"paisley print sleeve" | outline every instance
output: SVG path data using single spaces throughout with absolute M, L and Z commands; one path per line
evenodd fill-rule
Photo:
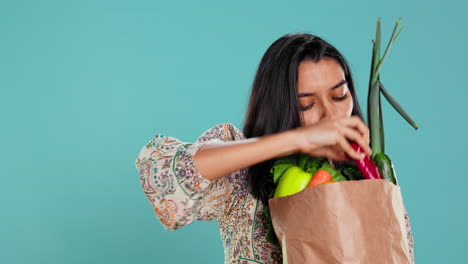
M 411 223 L 410 222 L 408 213 L 404 204 L 403 202 L 404 212 L 404 214 L 406 227 L 407 235 L 409 246 L 409 250 L 411 262 L 413 264 L 415 263 L 414 258 L 414 240 L 411 227 Z
M 206 144 L 216 143 L 246 138 L 232 123 L 221 123 L 207 130 L 193 143 L 183 142 L 176 138 L 157 133 L 142 149 L 134 163 L 139 173 L 142 188 L 157 217 L 163 225 L 165 229 L 174 230 L 198 220 L 209 221 L 220 216 L 223 212 L 227 202 L 234 189 L 232 182 L 225 177 L 210 181 L 198 172 L 195 166 L 193 157 L 200 147 Z

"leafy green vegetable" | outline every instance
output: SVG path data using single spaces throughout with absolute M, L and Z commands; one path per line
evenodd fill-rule
M 271 219 L 271 215 L 269 207 L 268 207 L 262 212 L 263 216 L 262 219 L 263 219 L 266 230 L 266 237 L 267 241 L 275 245 L 280 246 L 278 239 L 274 230 L 273 224 Z
M 305 166 L 306 167 L 308 162 L 309 162 L 311 157 L 309 155 L 302 153 L 300 154 L 299 155 L 298 166 L 304 170 L 305 170 Z
M 360 180 L 364 178 L 358 169 L 353 167 L 345 167 L 347 168 L 342 168 L 342 174 L 348 177 L 349 180 Z
M 324 158 L 312 157 L 309 156 L 309 161 L 304 169 L 307 172 L 314 174 L 322 165 L 323 164 L 327 162 L 327 159 Z
M 332 176 L 332 181 L 336 182 L 341 181 L 346 181 L 347 179 L 341 174 L 340 170 L 336 170 L 327 162 L 326 162 L 322 164 L 322 166 L 318 169 L 323 169 L 329 172 Z
M 292 166 L 295 166 L 297 162 L 297 158 L 294 154 L 289 156 L 282 157 L 278 159 L 277 159 L 272 167 L 271 166 L 270 172 L 273 177 L 274 183 L 276 184 L 281 176 L 285 170 Z
M 320 169 L 324 169 L 328 171 L 332 176 L 332 181 L 345 181 L 349 179 L 343 175 L 341 169 L 334 169 L 330 164 L 326 158 L 320 157 L 316 157 L 310 156 L 306 154 L 301 153 L 282 157 L 277 159 L 274 164 L 270 170 L 270 172 L 273 177 L 274 183 L 276 184 L 281 176 L 289 167 L 294 166 L 298 166 L 305 171 L 313 175 L 317 171 Z M 353 179 L 357 179 L 356 172 L 351 172 L 345 175 L 352 174 Z

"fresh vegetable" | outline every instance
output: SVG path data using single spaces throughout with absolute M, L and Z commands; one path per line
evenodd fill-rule
M 327 163 L 327 159 L 322 157 L 313 157 L 307 154 L 301 153 L 297 155 L 297 162 L 298 166 L 302 168 L 303 170 L 312 174 L 312 175 L 323 166 L 323 164 Z
M 270 209 L 269 207 L 266 207 L 264 211 L 263 209 L 262 215 L 263 215 L 262 219 L 266 230 L 266 240 L 272 244 L 276 245 L 279 247 L 280 245 L 273 226 L 271 214 Z
M 359 160 L 354 160 L 358 168 L 366 180 L 367 179 L 382 179 L 382 177 L 378 168 L 373 162 L 370 158 L 370 157 L 366 155 L 363 159 Z M 355 151 L 363 153 L 364 151 L 358 144 L 354 142 L 350 142 L 350 144 L 353 148 Z
M 320 167 L 317 169 L 325 170 L 329 172 L 332 176 L 332 180 L 335 182 L 349 180 L 345 177 L 344 177 L 340 169 L 334 169 L 328 161 L 326 159 L 326 161 L 322 163 Z
M 397 33 L 397 29 L 402 19 L 397 20 L 384 53 L 380 58 L 381 35 L 381 28 L 380 19 L 378 17 L 375 40 L 372 41 L 373 44 L 372 55 L 368 98 L 367 105 L 367 115 L 371 138 L 371 147 L 374 155 L 371 158 L 375 163 L 383 178 L 397 185 L 398 183 L 392 162 L 385 152 L 384 128 L 381 101 L 381 93 L 384 97 L 391 105 L 413 128 L 418 129 L 418 125 L 395 99 L 384 86 L 380 79 L 380 71 L 391 47 L 405 27 L 404 25 Z
M 322 182 L 329 181 L 336 182 L 349 180 L 350 178 L 344 176 L 344 168 L 338 169 L 334 169 L 330 164 L 326 158 L 318 157 L 313 157 L 306 154 L 298 153 L 291 155 L 282 157 L 276 160 L 274 164 L 270 170 L 273 180 L 276 185 L 275 189 L 269 197 L 281 197 L 293 194 L 303 190 L 310 184 L 313 185 L 317 185 L 318 178 L 312 182 L 313 176 L 311 175 L 323 175 L 328 174 L 328 177 L 319 181 Z M 360 172 L 351 171 L 347 171 L 347 175 L 351 175 L 351 179 L 360 179 Z
M 292 166 L 287 169 L 283 173 L 280 178 L 273 197 L 282 197 L 294 194 L 301 191 L 307 187 L 307 185 L 311 179 L 312 175 L 304 170 L 297 166 Z
M 313 174 L 312 178 L 308 184 L 307 187 L 311 187 L 327 182 L 332 181 L 332 175 L 326 170 L 322 169 L 317 171 Z
M 342 174 L 350 180 L 359 180 L 364 179 L 364 178 L 359 170 L 353 167 L 347 167 L 342 169 Z
M 389 181 L 398 186 L 398 182 L 394 171 L 394 167 L 392 162 L 388 156 L 384 153 L 376 153 L 378 154 L 374 155 L 372 159 L 379 169 L 384 178 Z
M 270 170 L 270 174 L 273 175 L 273 180 L 276 185 L 278 181 L 283 173 L 289 168 L 293 166 L 297 166 L 297 156 L 295 155 L 288 155 L 290 156 L 285 156 L 280 158 L 276 160 L 274 164 Z M 304 167 L 299 167 L 302 168 Z
M 418 125 L 413 120 L 384 87 L 380 79 L 380 73 L 382 65 L 386 58 L 391 47 L 405 27 L 404 25 L 397 33 L 397 29 L 401 21 L 401 18 L 397 20 L 388 44 L 382 57 L 380 57 L 381 35 L 381 29 L 380 18 L 378 18 L 375 40 L 372 41 L 373 45 L 369 86 L 367 114 L 368 124 L 370 128 L 371 140 L 371 147 L 374 154 L 379 153 L 385 153 L 384 144 L 384 137 L 383 120 L 380 94 L 382 93 L 389 102 L 406 121 L 416 129 L 418 129 Z

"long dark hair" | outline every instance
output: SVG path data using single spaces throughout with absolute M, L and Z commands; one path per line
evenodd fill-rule
M 297 92 L 298 67 L 303 60 L 310 60 L 316 62 L 323 58 L 335 59 L 342 66 L 354 104 L 352 115 L 358 116 L 364 121 L 357 98 L 350 68 L 344 56 L 333 46 L 320 37 L 306 33 L 293 33 L 284 35 L 274 42 L 266 51 L 261 60 L 252 85 L 250 98 L 243 127 L 243 132 L 247 138 L 265 136 L 299 127 L 301 123 L 300 107 Z M 249 167 L 247 178 L 250 191 L 254 197 L 261 200 L 268 209 L 268 199 L 275 187 L 269 171 L 276 159 L 271 159 Z M 342 162 L 341 164 L 354 165 L 349 162 Z

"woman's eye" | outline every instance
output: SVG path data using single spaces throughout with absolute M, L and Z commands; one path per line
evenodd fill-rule
M 331 98 L 336 101 L 341 101 L 346 99 L 347 97 L 348 99 L 348 94 L 343 95 L 345 96 L 339 97 L 337 97 Z M 309 109 L 313 107 L 312 106 L 315 104 L 311 104 L 311 105 L 303 107 L 300 107 L 300 110 L 304 111 Z
M 311 104 L 311 105 L 304 107 L 300 107 L 300 111 L 301 109 L 302 111 L 310 109 L 314 104 Z
M 337 101 L 341 101 L 347 98 L 348 96 L 348 94 L 345 94 L 344 96 L 336 98 L 333 98 L 333 100 Z

